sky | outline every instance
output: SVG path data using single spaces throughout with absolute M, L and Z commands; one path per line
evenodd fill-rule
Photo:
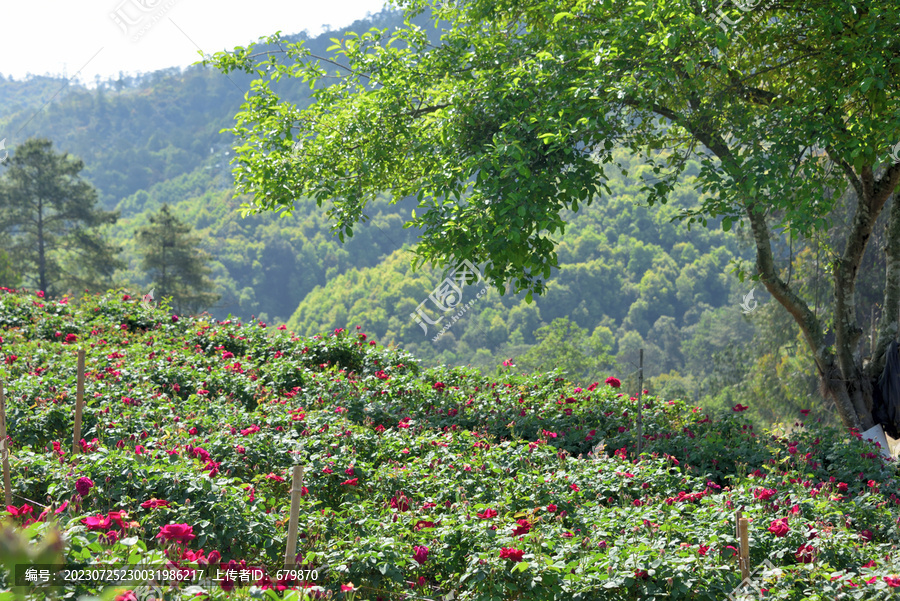
M 0 74 L 22 80 L 28 75 L 62 75 L 92 87 L 98 74 L 102 80 L 117 78 L 120 72 L 133 75 L 176 66 L 185 67 L 200 59 L 199 50 L 208 54 L 244 45 L 281 30 L 285 35 L 306 31 L 313 36 L 324 31 L 323 26 L 340 27 L 380 11 L 386 0 L 38 0 L 0 0 Z

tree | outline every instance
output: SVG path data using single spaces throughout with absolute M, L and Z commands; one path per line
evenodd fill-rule
M 748 228 L 757 252 L 754 278 L 792 315 L 813 355 L 824 395 L 833 400 L 846 427 L 872 427 L 872 386 L 883 365 L 887 343 L 897 334 L 900 305 L 900 202 L 890 201 L 900 180 L 900 37 L 900 15 L 892 1 L 812 0 L 760 4 L 752 13 L 742 3 L 720 4 L 715 15 L 693 0 L 627 4 L 614 0 L 405 0 L 406 24 L 398 29 L 345 34 L 322 57 L 273 35 L 260 55 L 252 45 L 207 59 L 225 73 L 238 69 L 260 76 L 237 118 L 236 184 L 255 198 L 243 211 L 291 210 L 294 198 L 305 194 L 321 202 L 334 198 L 334 230 L 349 236 L 375 194 L 416 195 L 421 209 L 410 222 L 425 229 L 414 260 L 454 266 L 465 259 L 485 264 L 484 275 L 502 292 L 511 279 L 516 291 L 541 292 L 557 261 L 553 236 L 565 227 L 561 214 L 606 192 L 607 175 L 617 169 L 613 153 L 619 147 L 645 159 L 648 168 L 637 174 L 649 204 L 666 202 L 689 158 L 699 158 L 702 168 L 691 182 L 704 195 L 701 207 L 678 214 L 688 224 Z M 776 259 L 772 248 L 781 237 L 808 241 L 817 237 L 841 203 L 849 204 L 854 217 L 839 244 L 830 248 L 826 274 L 835 296 L 832 314 L 818 314 L 788 281 L 789 263 Z M 855 289 L 860 263 L 877 219 L 888 210 L 883 305 L 874 352 L 868 357 L 858 349 L 861 333 Z M 300 78 L 313 88 L 314 104 L 303 109 L 282 101 L 269 85 L 284 78 Z M 440 44 L 412 22 L 426 11 L 442 28 Z
M 96 190 L 78 175 L 84 168 L 84 162 L 65 153 L 54 153 L 51 140 L 30 138 L 11 153 L 8 169 L 0 178 L 0 229 L 10 241 L 6 248 L 15 270 L 24 276 L 29 285 L 43 291 L 51 299 L 66 291 L 107 288 L 111 286 L 113 273 L 125 264 L 115 256 L 122 250 L 105 242 L 99 231 L 102 226 L 117 222 L 118 213 L 97 209 L 98 198 Z
M 588 332 L 566 318 L 556 318 L 551 324 L 540 327 L 535 333 L 538 343 L 527 351 L 518 361 L 520 366 L 533 371 L 546 372 L 560 366 L 574 378 L 583 381 L 597 377 L 599 372 L 613 363 L 610 353 L 613 339 L 610 330 L 598 327 L 590 337 Z
M 193 313 L 210 306 L 219 300 L 220 295 L 209 292 L 215 285 L 209 277 L 211 270 L 208 266 L 209 254 L 197 247 L 200 238 L 191 234 L 192 228 L 178 219 L 172 212 L 168 204 L 164 204 L 157 214 L 149 216 L 150 226 L 139 229 L 136 235 L 142 257 L 141 266 L 153 280 L 152 286 L 157 298 L 172 297 L 174 310 L 181 313 Z

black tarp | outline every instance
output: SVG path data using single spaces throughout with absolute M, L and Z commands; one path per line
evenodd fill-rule
M 873 417 L 876 423 L 880 424 L 891 438 L 900 438 L 900 346 L 896 340 L 891 342 L 886 352 L 884 369 L 873 391 Z

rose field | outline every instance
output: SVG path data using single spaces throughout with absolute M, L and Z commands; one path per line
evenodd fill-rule
M 162 599 L 368 599 L 579 600 L 683 599 L 719 601 L 742 594 L 769 599 L 887 599 L 900 591 L 896 464 L 856 434 L 817 426 L 815 408 L 803 414 L 788 436 L 754 430 L 741 405 L 715 416 L 681 401 L 642 395 L 643 454 L 636 454 L 637 400 L 623 394 L 609 373 L 582 389 L 557 374 L 517 374 L 509 366 L 487 375 L 471 369 L 422 369 L 413 356 L 370 339 L 355 325 L 313 338 L 299 338 L 281 327 L 180 315 L 122 292 L 52 302 L 30 291 L 0 291 L 0 348 L 12 497 L 0 539 L 1 599 L 61 598 Z M 13 585 L 22 567 L 47 565 L 153 566 L 181 574 L 227 574 L 225 578 L 114 583 L 92 578 L 56 585 Z M 304 466 L 296 552 L 303 579 L 277 578 L 287 551 L 293 465 Z M 735 520 L 738 509 L 749 521 L 750 583 L 742 588 Z M 73 453 L 78 352 L 86 351 L 83 415 L 77 453 Z M 238 574 L 254 567 L 265 568 L 263 578 L 243 582 Z

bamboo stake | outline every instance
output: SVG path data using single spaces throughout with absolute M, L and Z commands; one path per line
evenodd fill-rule
M 740 518 L 739 522 L 740 534 L 740 552 L 741 556 L 740 561 L 742 581 L 750 578 L 749 559 L 748 521 L 748 518 Z
M 0 449 L 2 449 L 2 458 L 3 478 L 5 505 L 12 505 L 11 490 L 11 480 L 9 462 L 9 452 L 7 438 L 7 434 L 5 410 L 5 399 L 2 380 L 0 383 Z
M 643 348 L 641 348 L 639 355 L 639 384 L 637 408 L 637 452 L 639 458 L 642 451 L 642 402 L 643 380 Z
M 293 568 L 296 564 L 296 545 L 298 533 L 298 526 L 299 508 L 302 491 L 303 471 L 303 466 L 299 465 L 294 465 L 293 470 L 291 497 L 291 505 L 287 544 L 285 555 L 285 569 Z
M 76 397 L 76 405 L 74 423 L 73 456 L 78 453 L 80 446 L 82 418 L 84 390 L 85 366 L 85 351 L 82 347 L 78 352 L 77 382 Z

